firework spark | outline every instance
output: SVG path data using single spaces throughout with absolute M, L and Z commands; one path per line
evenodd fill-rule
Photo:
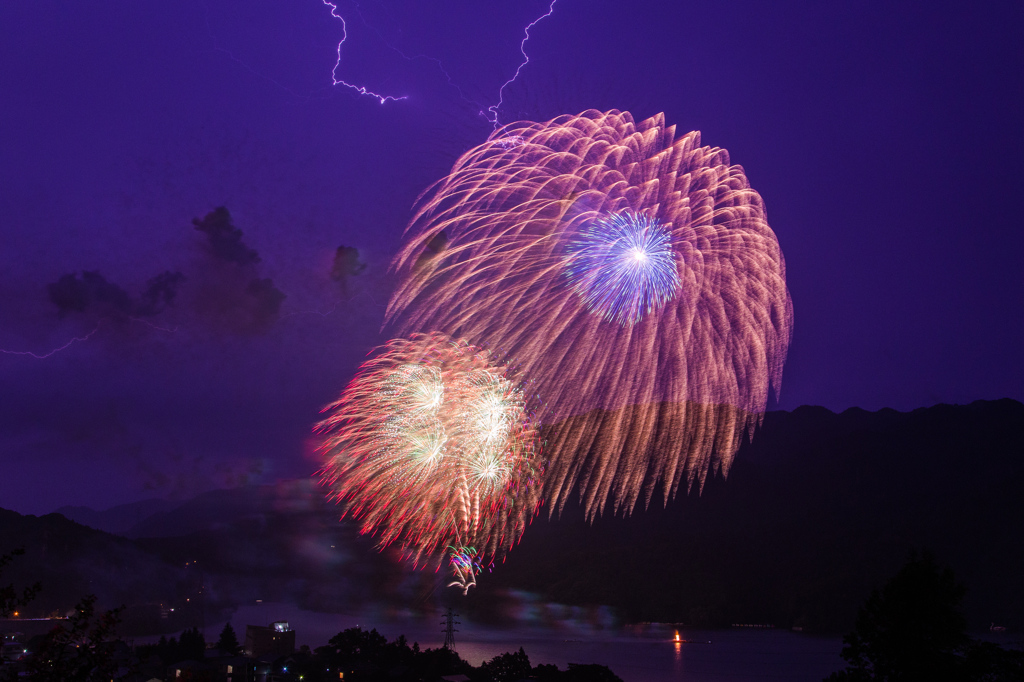
M 386 318 L 396 336 L 432 329 L 498 347 L 516 358 L 546 401 L 544 419 L 548 461 L 544 496 L 559 507 L 576 488 L 589 514 L 600 513 L 611 499 L 615 510 L 631 511 L 642 494 L 646 504 L 659 488 L 667 501 L 683 484 L 702 486 L 709 471 L 727 472 L 740 441 L 758 424 L 772 386 L 777 392 L 793 323 L 782 252 L 767 222 L 763 202 L 725 150 L 701 145 L 698 131 L 677 138 L 661 114 L 638 123 L 627 112 L 592 110 L 543 123 L 521 122 L 501 127 L 483 144 L 462 155 L 449 175 L 424 194 L 395 265 L 401 279 Z
M 566 264 L 567 274 L 576 292 L 588 307 L 610 320 L 629 325 L 635 324 L 645 314 L 671 300 L 681 286 L 671 243 L 671 234 L 667 228 L 644 216 L 625 211 L 602 217 L 585 226 L 570 243 Z
M 514 380 L 511 372 L 486 352 L 467 343 L 434 334 L 390 341 L 362 366 L 338 400 L 324 409 L 331 415 L 316 427 L 324 436 L 322 451 L 327 461 L 320 475 L 332 497 L 361 522 L 363 532 L 379 534 L 381 548 L 396 542 L 417 563 L 430 561 L 447 552 L 457 584 L 467 591 L 474 583 L 479 564 L 511 548 L 539 507 L 537 432 L 522 386 Z

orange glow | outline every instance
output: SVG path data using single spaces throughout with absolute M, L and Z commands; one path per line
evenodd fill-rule
M 680 642 L 681 640 L 678 631 L 675 631 L 675 635 L 674 639 L 676 642 Z

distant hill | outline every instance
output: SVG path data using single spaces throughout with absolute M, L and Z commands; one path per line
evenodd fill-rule
M 959 406 L 941 405 L 906 413 L 852 409 L 838 415 L 818 406 L 767 414 L 753 441 L 742 446 L 727 480 L 712 478 L 701 495 L 684 493 L 664 507 L 659 499 L 627 518 L 606 516 L 587 524 L 578 506 L 568 505 L 562 515 L 550 520 L 545 507 L 508 558 L 482 577 L 468 599 L 442 587 L 444 575 L 408 569 L 392 551 L 381 553 L 349 522 L 338 521 L 339 512 L 312 479 L 208 492 L 178 506 L 146 516 L 120 537 L 79 525 L 56 513 L 36 518 L 0 509 L 0 553 L 21 545 L 29 551 L 4 572 L 3 584 L 42 581 L 44 589 L 34 609 L 67 611 L 84 593 L 96 592 L 104 604 L 150 605 L 137 631 L 171 630 L 198 623 L 204 608 L 208 618 L 254 599 L 289 601 L 314 610 L 343 611 L 371 603 L 429 611 L 450 598 L 468 615 L 498 619 L 523 590 L 555 603 L 611 605 L 625 622 L 663 621 L 702 625 L 764 623 L 824 632 L 845 631 L 864 598 L 898 570 L 912 547 L 930 549 L 971 588 L 965 604 L 972 627 L 985 628 L 991 622 L 1024 630 L 1024 549 L 1019 522 L 1024 516 L 1024 405 L 1010 399 Z M 153 604 L 176 610 L 158 622 Z
M 133 540 L 90 528 L 55 513 L 38 517 L 0 509 L 0 554 L 22 546 L 27 552 L 5 569 L 1 582 L 21 587 L 40 580 L 44 591 L 24 612 L 31 616 L 67 613 L 85 594 L 98 594 L 102 608 L 129 605 L 127 632 L 136 635 L 175 631 L 217 619 L 240 604 L 261 600 L 292 602 L 309 609 L 328 611 L 355 609 L 366 603 L 407 603 L 411 588 L 424 578 L 399 562 L 392 553 L 381 554 L 373 546 L 373 539 L 359 536 L 352 524 L 339 522 L 337 510 L 329 504 L 311 479 L 214 491 L 166 512 L 159 512 L 130 534 L 147 535 Z
M 160 499 L 150 499 L 116 506 L 100 511 L 82 506 L 64 506 L 54 511 L 80 524 L 99 530 L 114 534 L 123 535 L 134 527 L 155 514 L 171 511 L 181 505 L 182 501 L 171 501 Z
M 960 406 L 940 405 L 911 412 L 848 410 L 838 415 L 818 406 L 767 414 L 753 441 L 741 447 L 728 478 L 709 479 L 702 495 L 684 493 L 664 507 L 659 499 L 627 518 L 603 517 L 588 525 L 578 506 L 568 506 L 559 519 L 537 519 L 505 562 L 481 583 L 480 601 L 502 588 L 528 589 L 553 602 L 610 604 L 629 621 L 671 621 L 695 624 L 764 623 L 822 631 L 846 631 L 863 599 L 898 570 L 912 547 L 927 548 L 952 567 L 970 589 L 965 605 L 972 627 L 986 629 L 991 621 L 1024 630 L 1024 545 L 1020 521 L 1024 518 L 1024 404 L 1008 399 Z
M 311 498 L 312 480 L 299 482 L 291 481 L 275 485 L 250 485 L 232 489 L 220 489 L 207 492 L 183 503 L 178 503 L 171 508 L 148 515 L 127 530 L 126 535 L 132 538 L 155 538 L 181 536 L 204 531 L 223 530 L 240 521 L 263 519 L 278 512 L 296 511 L 296 507 L 310 508 L 303 501 Z
M 259 598 L 265 601 L 289 601 L 313 610 L 338 611 L 356 608 L 369 601 L 406 603 L 421 577 L 399 562 L 393 551 L 381 555 L 374 547 L 374 539 L 359 535 L 354 524 L 339 521 L 339 509 L 325 500 L 322 492 L 312 479 L 208 492 L 166 514 L 157 515 L 131 532 L 140 535 L 135 545 L 172 563 L 196 562 L 207 574 L 209 599 L 221 604 L 250 603 Z
M 39 581 L 42 585 L 42 593 L 24 610 L 26 615 L 37 616 L 67 613 L 85 594 L 97 594 L 101 608 L 110 608 L 123 604 L 129 605 L 170 603 L 174 599 L 179 581 L 185 577 L 181 569 L 136 546 L 132 541 L 78 524 L 59 514 L 50 514 L 42 516 L 22 515 L 12 511 L 0 509 L 0 553 L 6 553 L 16 548 L 24 548 L 27 552 L 4 569 L 2 582 L 20 587 Z

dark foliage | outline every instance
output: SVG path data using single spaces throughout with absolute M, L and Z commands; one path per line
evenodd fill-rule
M 41 589 L 41 584 L 37 581 L 34 585 L 22 589 L 20 594 L 13 584 L 0 587 L 0 618 L 7 618 L 26 605 L 35 598 Z M 0 555 L 0 573 L 12 561 L 14 557 L 24 555 L 26 551 L 22 548 L 17 548 L 4 555 Z
M 6 586 L 0 587 L 0 618 L 7 618 L 13 615 L 34 599 L 41 589 L 41 585 L 37 582 L 32 586 L 22 589 L 20 593 L 15 587 L 13 583 Z M 25 555 L 24 548 L 17 548 L 4 555 L 0 555 L 0 573 L 17 556 Z M 0 666 L 7 660 L 0 654 Z
M 474 674 L 473 679 L 488 682 L 513 682 L 530 676 L 532 669 L 527 655 L 521 646 L 518 652 L 501 654 L 480 666 Z
M 178 650 L 181 660 L 194 660 L 201 661 L 205 657 L 206 643 L 203 634 L 199 632 L 198 628 L 194 627 L 193 628 L 182 631 L 178 644 Z
M 608 667 L 597 664 L 579 664 L 569 663 L 568 668 L 560 679 L 564 682 L 623 682 L 620 678 L 611 671 Z
M 164 665 L 171 665 L 188 660 L 202 661 L 205 657 L 206 645 L 204 637 L 196 627 L 182 631 L 180 641 L 173 636 L 169 640 L 163 635 L 156 644 L 136 646 L 136 654 L 140 660 L 147 660 L 154 656 L 158 657 Z
M 241 652 L 241 647 L 238 641 L 237 636 L 230 622 L 227 622 L 221 632 L 219 638 L 216 644 L 216 648 L 225 653 L 231 655 L 237 655 Z
M 570 664 L 568 670 L 562 671 L 553 665 L 542 665 L 532 669 L 524 649 L 499 655 L 477 668 L 462 660 L 457 653 L 446 648 L 421 650 L 415 642 L 410 648 L 404 635 L 390 642 L 375 630 L 367 631 L 353 627 L 333 637 L 327 646 L 317 648 L 312 655 L 300 652 L 287 658 L 288 673 L 309 682 L 336 680 L 339 672 L 345 675 L 344 679 L 359 682 L 393 681 L 414 682 L 436 682 L 441 676 L 463 674 L 475 682 L 511 682 L 528 678 L 551 682 L 622 682 L 606 666 Z
M 375 630 L 367 631 L 357 627 L 348 629 L 333 637 L 326 646 L 317 648 L 314 653 L 315 662 L 311 671 L 327 669 L 334 671 L 347 671 L 345 679 L 362 680 L 393 679 L 432 680 L 442 675 L 468 673 L 472 668 L 455 653 L 445 648 L 421 650 L 417 643 L 410 647 L 403 635 L 390 642 Z
M 967 588 L 957 581 L 950 568 L 940 568 L 931 555 L 913 553 L 908 563 L 881 589 L 873 592 L 858 613 L 853 631 L 845 636 L 842 656 L 849 664 L 846 670 L 834 674 L 826 679 L 830 682 L 848 682 L 866 680 L 893 682 L 902 681 L 959 682 L 1017 680 L 1024 679 L 1024 659 L 1020 652 L 1007 651 L 993 644 L 971 641 L 966 632 L 966 621 L 959 609 Z
M 74 613 L 65 624 L 58 625 L 44 638 L 40 646 L 29 659 L 27 669 L 29 678 L 35 682 L 103 682 L 115 678 L 119 665 L 114 655 L 118 644 L 113 639 L 115 629 L 120 619 L 121 607 L 98 615 L 95 608 L 96 596 L 89 595 L 76 605 Z

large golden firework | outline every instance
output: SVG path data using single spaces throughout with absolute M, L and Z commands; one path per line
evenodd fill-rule
M 763 202 L 725 150 L 701 145 L 698 131 L 678 137 L 661 115 L 636 123 L 628 112 L 592 110 L 542 123 L 516 122 L 497 130 L 487 142 L 462 155 L 449 174 L 423 195 L 395 265 L 401 281 L 388 307 L 387 322 L 400 336 L 419 331 L 439 331 L 499 349 L 519 362 L 546 403 L 543 413 L 549 460 L 544 493 L 553 506 L 564 505 L 570 491 L 577 488 L 590 515 L 612 500 L 615 511 L 630 511 L 642 495 L 646 504 L 659 486 L 666 500 L 683 484 L 702 486 L 710 470 L 726 473 L 744 435 L 750 434 L 765 410 L 770 386 L 778 390 L 793 323 L 781 248 L 767 222 Z

